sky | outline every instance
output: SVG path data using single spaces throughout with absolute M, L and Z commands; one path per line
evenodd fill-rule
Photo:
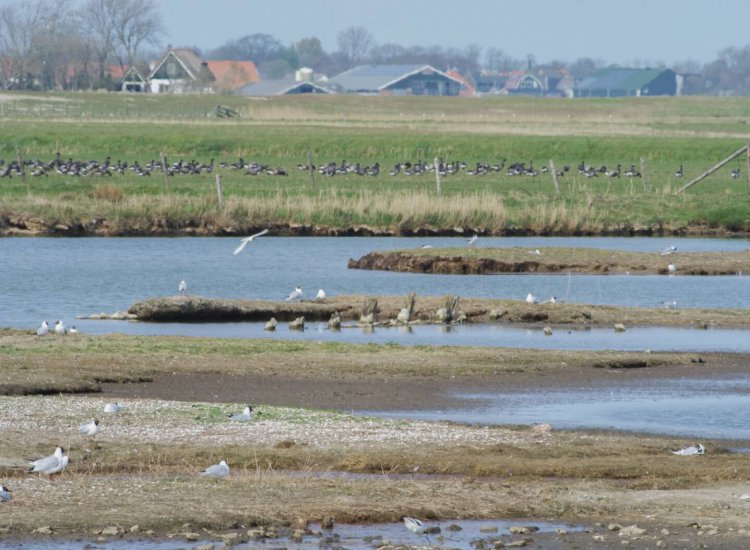
M 570 62 L 582 57 L 589 57 L 610 63 L 627 64 L 635 61 L 670 64 L 690 58 L 702 63 L 716 59 L 721 50 L 730 46 L 741 47 L 750 44 L 750 0 L 155 0 L 161 9 L 170 35 L 167 42 L 175 46 L 197 46 L 206 51 L 232 39 L 255 33 L 271 34 L 286 45 L 310 35 L 320 38 L 326 51 L 337 50 L 337 33 L 350 26 L 365 26 L 378 44 L 395 43 L 405 46 L 426 45 L 463 48 L 471 44 L 480 46 L 483 53 L 492 47 L 501 49 L 512 57 L 521 59 L 532 53 L 539 63 L 556 59 Z
M 416 45 L 464 48 L 474 43 L 485 53 L 489 48 L 497 48 L 514 58 L 524 59 L 531 53 L 539 63 L 555 60 L 570 62 L 583 57 L 624 65 L 638 63 L 642 66 L 662 62 L 668 66 L 688 58 L 703 63 L 717 58 L 720 51 L 730 46 L 741 47 L 750 44 L 750 0 L 153 0 L 162 13 L 167 30 L 163 45 L 196 46 L 205 52 L 233 39 L 256 33 L 270 34 L 287 46 L 304 37 L 318 36 L 327 52 L 337 50 L 337 33 L 348 27 L 361 25 L 368 29 L 377 44 L 394 43 L 409 47 Z M 0 0 L 0 6 L 17 3 L 22 0 Z

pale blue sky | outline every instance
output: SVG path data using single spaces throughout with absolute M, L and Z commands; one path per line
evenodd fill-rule
M 613 63 L 627 64 L 637 61 L 643 64 L 662 61 L 668 64 L 690 58 L 702 63 L 716 58 L 720 50 L 730 46 L 740 47 L 750 44 L 750 0 L 154 0 L 161 10 L 168 32 L 163 43 L 178 46 L 196 46 L 204 50 L 215 48 L 228 40 L 255 33 L 271 34 L 287 45 L 301 38 L 317 35 L 328 52 L 337 49 L 337 33 L 352 25 L 364 25 L 378 43 L 395 43 L 405 46 L 419 45 L 463 48 L 471 44 L 480 45 L 483 53 L 491 47 L 499 48 L 516 59 L 533 53 L 539 63 L 552 60 L 572 61 L 581 57 L 590 57 Z M 16 3 L 21 0 L 0 0 L 0 6 Z
M 571 61 L 584 56 L 624 64 L 637 60 L 668 63 L 689 58 L 702 62 L 715 59 L 719 51 L 730 46 L 750 45 L 750 0 L 155 0 L 163 10 L 172 45 L 194 45 L 208 50 L 230 39 L 258 32 L 271 34 L 286 44 L 307 36 L 318 36 L 329 53 L 337 48 L 336 33 L 349 26 L 364 25 L 379 43 L 397 43 L 403 45 L 437 45 L 462 48 L 473 43 L 485 50 L 496 46 L 517 59 L 532 53 L 539 62 L 555 59 Z

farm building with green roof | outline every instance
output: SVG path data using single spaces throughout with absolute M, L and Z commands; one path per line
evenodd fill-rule
M 597 71 L 592 75 L 581 80 L 574 88 L 574 97 L 613 97 L 678 95 L 678 77 L 676 73 L 669 69 L 604 68 Z

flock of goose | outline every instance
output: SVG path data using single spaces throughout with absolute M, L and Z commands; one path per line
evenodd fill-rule
M 108 156 L 104 161 L 63 159 L 58 152 L 52 161 L 25 159 L 6 162 L 0 158 L 0 178 L 27 175 L 38 177 L 56 173 L 63 176 L 104 176 L 123 175 L 127 173 L 148 177 L 155 173 L 169 176 L 211 174 L 216 168 L 238 172 L 251 176 L 267 175 L 272 176 L 288 176 L 288 171 L 282 167 L 250 162 L 240 158 L 235 162 L 216 162 L 212 159 L 207 163 L 181 159 L 169 163 L 166 158 L 141 164 L 136 160 L 131 163 L 119 160 L 114 161 Z M 508 176 L 536 176 L 550 172 L 547 166 L 535 167 L 534 161 L 506 163 L 506 158 L 496 163 L 478 162 L 470 168 L 464 161 L 428 163 L 422 160 L 398 162 L 386 173 L 390 176 L 403 176 L 422 175 L 436 172 L 443 177 L 461 173 L 470 176 L 483 176 L 494 173 L 503 173 Z M 332 177 L 340 175 L 378 176 L 382 173 L 379 161 L 372 164 L 352 163 L 342 159 L 341 163 L 333 161 L 317 166 L 310 164 L 297 164 L 297 170 L 316 172 L 324 176 Z M 634 163 L 625 169 L 621 163 L 610 169 L 606 165 L 592 166 L 582 161 L 577 168 L 578 174 L 590 178 L 602 176 L 612 178 L 638 178 L 642 175 Z M 560 177 L 571 171 L 571 166 L 565 165 L 555 173 Z M 683 178 L 685 174 L 682 163 L 673 175 L 678 178 Z M 739 167 L 731 170 L 731 178 L 738 179 L 741 173 Z

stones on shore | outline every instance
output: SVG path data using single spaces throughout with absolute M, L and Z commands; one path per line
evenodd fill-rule
M 264 326 L 264 330 L 269 331 L 275 331 L 277 326 L 277 322 L 275 318 L 273 317 L 268 321 L 266 322 Z
M 332 314 L 332 315 L 328 322 L 328 328 L 332 330 L 340 330 L 341 326 L 341 318 L 340 313 L 337 311 Z
M 34 534 L 47 535 L 52 535 L 53 531 L 51 527 L 49 526 L 42 526 L 35 529 L 31 532 Z
M 295 319 L 288 324 L 288 328 L 291 330 L 304 330 L 305 326 L 305 320 L 304 316 L 300 316 Z
M 617 332 L 625 332 L 626 329 L 624 324 L 622 323 L 615 323 L 614 326 L 614 331 Z
M 139 318 L 134 314 L 122 311 L 118 311 L 113 313 L 107 313 L 103 312 L 89 315 L 80 315 L 76 316 L 76 319 L 91 320 L 136 320 Z
M 551 336 L 553 333 L 552 328 L 549 326 L 545 326 L 543 330 L 544 335 L 547 336 Z

